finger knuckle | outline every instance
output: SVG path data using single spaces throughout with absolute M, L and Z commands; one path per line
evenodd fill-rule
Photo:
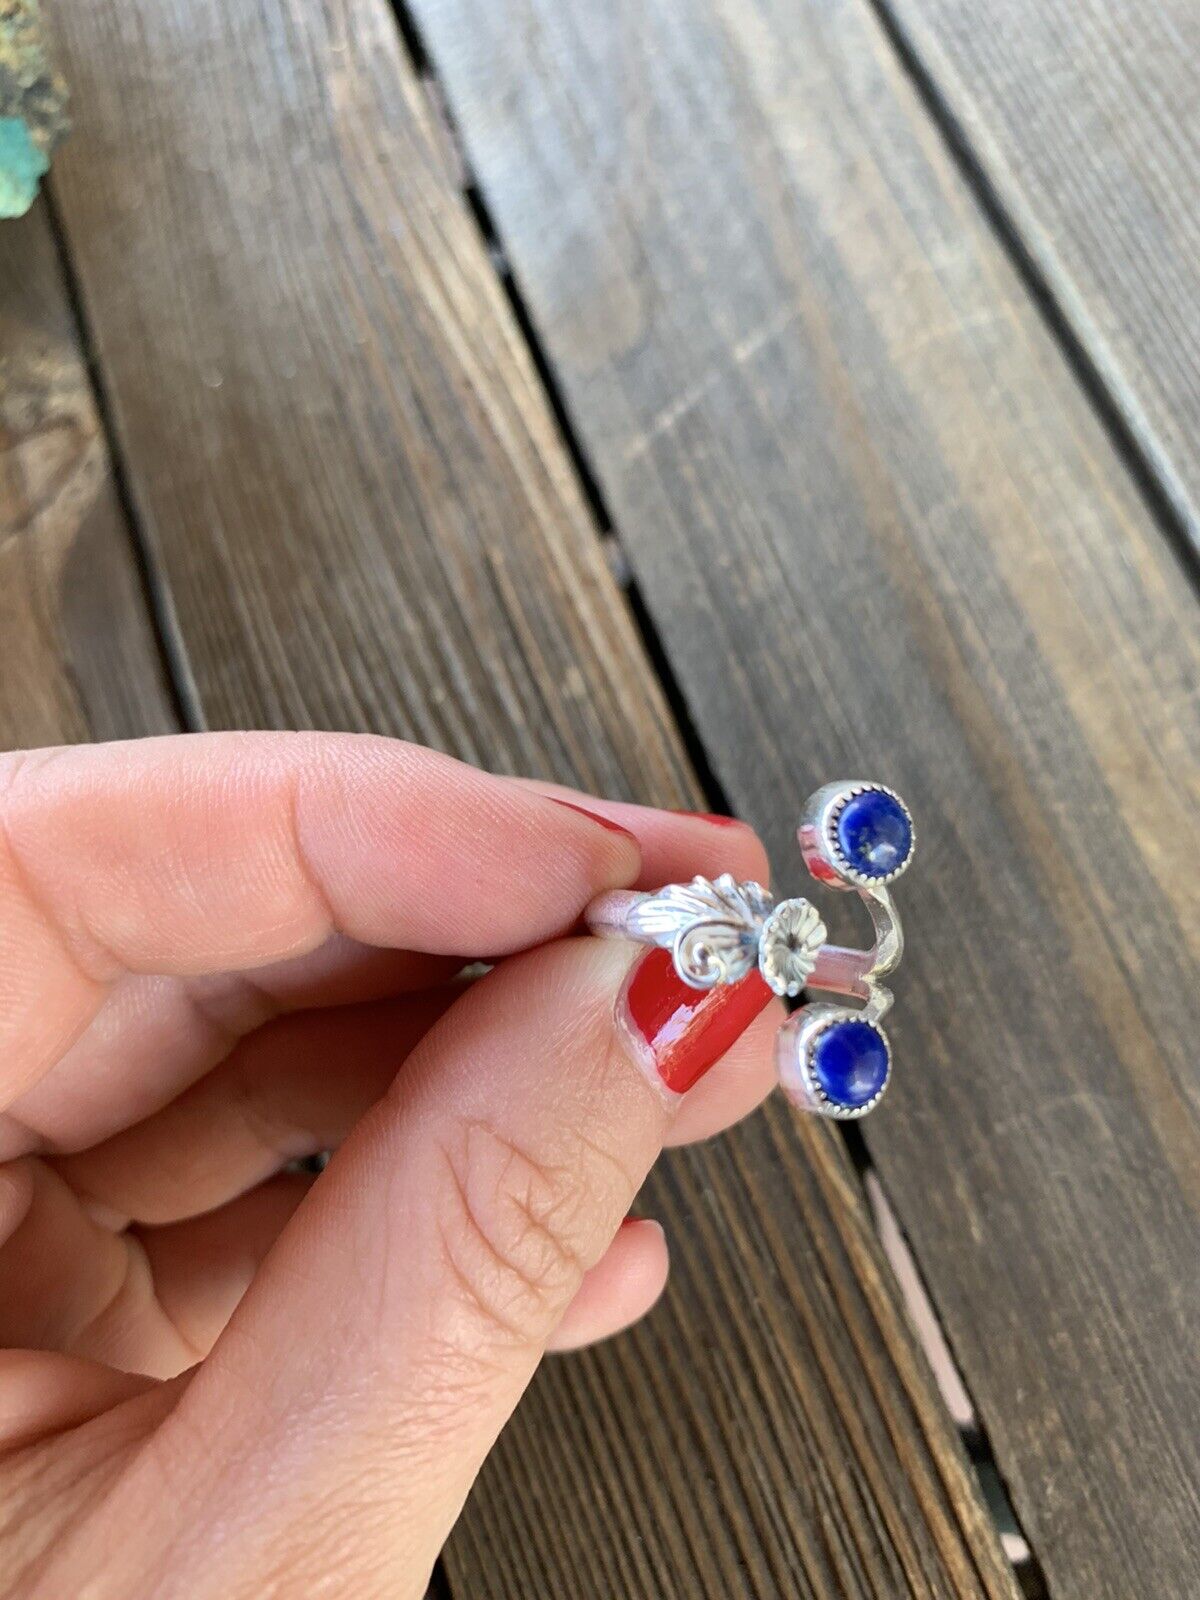
M 559 1148 L 525 1147 L 487 1123 L 465 1123 L 444 1147 L 445 1194 L 439 1207 L 441 1241 L 449 1273 L 462 1303 L 491 1333 L 521 1343 L 539 1341 L 551 1331 L 592 1261 L 592 1241 L 602 1224 L 595 1213 L 612 1210 L 620 1180 L 587 1141 L 563 1140 Z
M 69 964 L 87 984 L 108 983 L 122 972 L 122 964 L 90 928 L 72 888 L 47 888 L 55 878 L 54 865 L 58 858 L 54 833 L 63 825 L 50 801 L 57 790 L 71 794 L 71 747 L 54 747 L 40 750 L 18 751 L 0 757 L 0 904 L 8 917 L 15 914 L 23 922 L 44 928 Z M 59 767 L 66 768 L 63 783 L 58 786 L 48 774 Z

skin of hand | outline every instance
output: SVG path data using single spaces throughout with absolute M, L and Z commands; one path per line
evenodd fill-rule
M 710 997 L 682 990 L 661 953 L 580 936 L 580 913 L 596 893 L 726 872 L 767 881 L 767 861 L 752 831 L 727 819 L 660 812 L 496 777 L 399 741 L 352 735 L 212 734 L 0 756 L 0 1592 L 4 1600 L 258 1600 L 288 1596 L 416 1599 L 487 1453 L 543 1355 L 606 1337 L 646 1312 L 668 1273 L 662 1229 L 626 1214 L 661 1146 L 710 1136 L 750 1111 L 768 1091 L 778 1007 L 756 977 Z M 297 1157 L 335 1150 L 319 1178 L 294 1171 Z M 483 958 L 492 970 L 468 982 L 462 968 Z

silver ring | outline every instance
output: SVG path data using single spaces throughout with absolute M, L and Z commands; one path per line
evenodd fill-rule
M 773 993 L 791 999 L 810 988 L 860 1000 L 861 1009 L 820 1001 L 803 1004 L 778 1031 L 775 1061 L 783 1093 L 802 1110 L 845 1120 L 863 1116 L 879 1102 L 891 1077 L 891 1049 L 881 1023 L 894 998 L 879 980 L 895 970 L 903 951 L 903 934 L 889 886 L 910 864 L 916 843 L 912 816 L 899 794 L 879 783 L 844 781 L 823 786 L 806 803 L 797 833 L 803 857 L 812 877 L 824 886 L 857 892 L 871 915 L 876 939 L 869 950 L 828 944 L 826 926 L 815 906 L 801 896 L 777 902 L 760 884 L 724 874 L 711 881 L 703 877 L 650 892 L 617 891 L 598 896 L 584 914 L 590 931 L 600 937 L 628 939 L 670 950 L 680 980 L 698 990 L 744 981 L 756 971 Z

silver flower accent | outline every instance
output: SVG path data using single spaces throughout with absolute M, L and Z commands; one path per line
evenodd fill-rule
M 774 905 L 771 895 L 754 881 L 739 883 L 727 873 L 712 882 L 700 876 L 685 885 L 670 885 L 638 904 L 628 917 L 630 935 L 672 950 L 677 971 L 687 984 L 705 990 L 719 983 L 734 983 L 750 974 L 758 958 L 760 935 Z
M 815 907 L 803 897 L 780 902 L 769 915 L 761 932 L 758 950 L 758 963 L 763 979 L 777 995 L 793 997 L 800 993 L 814 969 L 817 955 L 827 938 L 826 927 Z

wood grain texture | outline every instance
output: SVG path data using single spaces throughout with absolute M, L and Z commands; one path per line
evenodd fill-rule
M 172 715 L 125 521 L 114 492 L 111 464 L 44 208 L 39 206 L 23 219 L 0 227 L 0 747 L 10 749 L 171 730 Z
M 192 695 L 209 725 L 307 725 L 391 731 L 516 771 L 571 771 L 601 787 L 620 789 L 630 768 L 667 794 L 681 792 L 683 769 L 660 696 L 647 684 L 626 611 L 612 602 L 608 576 L 520 338 L 466 208 L 452 195 L 421 89 L 402 65 L 394 21 L 383 0 L 325 6 L 279 2 L 234 9 L 210 0 L 132 10 L 107 5 L 63 8 L 65 62 L 89 117 L 89 134 L 65 148 L 55 176 L 137 509 L 175 610 Z M 609 665 L 586 684 L 576 663 L 586 657 Z M 204 63 L 190 83 L 184 62 Z
M 774 1103 L 715 1146 L 676 1153 L 651 1180 L 641 1201 L 646 1213 L 666 1220 L 673 1264 L 667 1296 L 644 1325 L 598 1351 L 545 1364 L 532 1390 L 541 1423 L 510 1428 L 486 1467 L 469 1514 L 446 1549 L 446 1566 L 456 1594 L 517 1600 L 574 1595 L 680 1600 L 704 1597 L 1017 1596 L 969 1467 L 947 1439 L 942 1401 L 931 1394 L 924 1357 L 916 1348 L 843 1146 L 823 1125 L 799 1124 L 782 1103 Z
M 1193 859 L 1200 771 L 1200 609 L 1062 358 L 954 169 L 868 5 L 655 1 L 600 10 L 582 0 L 419 0 L 415 8 L 495 221 L 718 777 L 772 844 L 782 885 L 800 884 L 791 832 L 800 797 L 831 773 L 879 775 L 911 799 L 921 835 L 919 865 L 898 889 L 910 938 L 892 1033 L 901 1067 L 887 1106 L 866 1124 L 868 1141 L 933 1292 L 1052 1594 L 1059 1600 L 1194 1596 L 1200 1589 L 1200 1416 L 1193 1333 L 1200 1317 L 1199 883 Z
M 1112 4 L 1102 0 L 1023 0 L 996 6 L 971 0 L 882 0 L 956 123 L 1199 550 L 1200 539 L 1200 257 L 1200 115 L 1195 84 L 1200 51 L 1200 9 L 1190 0 Z
M 91 1 L 57 11 L 79 128 L 57 169 L 58 193 L 137 507 L 171 602 L 195 697 L 207 722 L 329 724 L 411 734 L 470 758 L 675 805 L 698 799 L 670 718 L 620 598 L 487 254 L 449 177 L 383 0 L 246 6 Z M 838 1140 L 818 1128 L 789 1143 L 780 1119 L 676 1163 L 646 1201 L 674 1236 L 680 1284 L 666 1314 L 674 1386 L 618 1345 L 587 1360 L 556 1363 L 539 1382 L 469 1508 L 449 1566 L 456 1595 L 613 1598 L 612 1572 L 645 1575 L 645 1594 L 695 1593 L 689 1575 L 702 1573 L 711 1593 L 777 1596 L 780 1572 L 800 1596 L 1012 1596 L 1014 1591 L 952 1428 L 904 1321 Z M 652 1548 L 645 1544 L 647 1503 L 673 1511 Z M 630 1476 L 659 1487 L 649 1503 L 628 1492 Z

